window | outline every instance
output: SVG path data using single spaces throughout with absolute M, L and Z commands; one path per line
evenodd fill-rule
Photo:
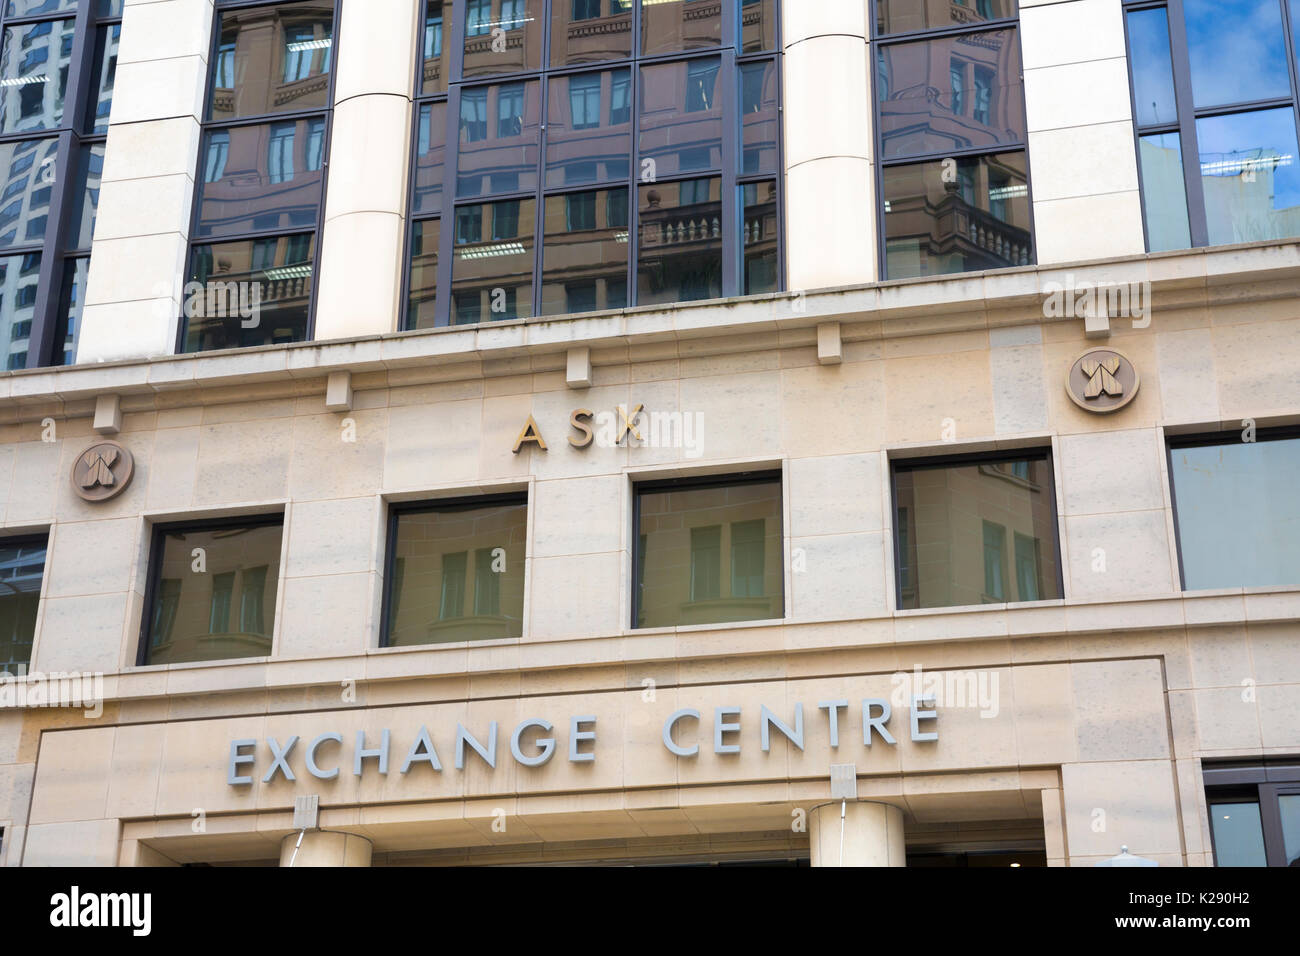
M 407 250 L 405 329 L 774 292 L 784 287 L 780 44 L 776 0 L 666 0 L 648 5 L 622 0 L 510 0 L 504 3 L 466 1 L 466 24 L 450 24 L 450 3 L 427 3 L 422 68 L 417 70 L 413 173 Z M 430 55 L 436 33 L 464 46 L 457 66 Z M 507 230 L 493 229 L 492 208 L 518 203 L 519 219 Z M 457 227 L 441 229 L 431 223 L 452 216 Z
M 979 455 L 921 459 L 894 463 L 893 472 L 896 583 L 899 609 L 930 608 L 1059 599 L 1062 593 L 1051 458 L 1047 451 L 1016 455 Z
M 31 665 L 36 622 L 47 554 L 47 537 L 0 538 L 0 675 L 25 676 Z
M 634 527 L 639 543 L 634 569 L 634 627 L 661 627 L 783 618 L 784 614 L 782 567 L 781 482 L 779 474 L 763 473 L 639 484 L 636 489 Z
M 1136 7 L 1127 3 L 1126 19 L 1139 166 L 1148 249 L 1154 251 L 1300 236 L 1300 149 L 1297 145 L 1293 49 L 1300 34 L 1300 0 L 1170 0 L 1164 5 Z
M 883 274 L 890 279 L 940 275 L 1034 264 L 1035 260 L 1026 159 L 1027 127 L 1022 79 L 1023 66 L 1015 0 L 994 0 L 976 7 L 924 3 L 919 0 L 876 0 L 875 89 L 880 175 Z
M 114 84 L 122 5 L 94 5 L 78 30 L 74 2 L 8 3 L 0 10 L 0 188 L 4 191 L 0 211 L 0 337 L 7 370 L 75 362 L 103 155 Z M 34 264 L 32 270 L 12 268 L 21 261 Z M 72 76 L 77 77 L 76 89 L 68 86 Z
M 1284 586 L 1300 585 L 1300 500 L 1295 493 L 1295 476 L 1300 468 L 1300 432 L 1293 429 L 1257 431 L 1254 441 L 1242 442 L 1240 433 L 1180 437 L 1170 440 L 1169 468 L 1183 588 L 1187 590 L 1218 588 Z
M 203 167 L 197 183 L 191 248 L 186 280 L 207 286 L 206 301 L 233 299 L 247 308 L 198 309 L 186 298 L 179 332 L 178 351 L 191 352 L 299 341 L 309 339 L 316 267 L 315 234 L 323 215 L 328 122 L 332 103 L 334 0 L 297 0 L 251 7 L 218 2 L 216 12 L 217 50 L 209 80 L 201 154 Z M 248 261 L 249 250 L 259 262 Z
M 168 524 L 154 527 L 142 637 L 137 659 L 139 665 L 182 663 L 269 656 L 272 650 L 272 618 L 277 595 L 282 535 L 282 516 L 226 519 L 204 523 Z
M 522 636 L 527 526 L 527 497 L 517 494 L 393 506 L 390 514 L 387 551 L 389 574 L 384 609 L 382 646 L 408 646 L 478 640 L 516 639 Z
M 1300 867 L 1300 763 L 1293 758 L 1276 758 L 1258 764 L 1240 763 L 1206 764 L 1203 769 L 1215 865 L 1221 867 Z

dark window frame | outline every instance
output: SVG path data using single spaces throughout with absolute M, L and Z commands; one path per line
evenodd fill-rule
M 1300 795 L 1300 758 L 1267 758 L 1259 763 L 1227 762 L 1220 764 L 1205 764 L 1202 772 L 1207 814 L 1213 811 L 1211 802 L 1215 797 L 1252 799 L 1258 802 L 1267 863 L 1268 867 L 1286 867 L 1285 846 L 1278 797 L 1285 795 Z M 1218 856 L 1212 821 L 1209 827 L 1216 868 Z
M 177 532 L 202 533 L 233 528 L 256 528 L 274 526 L 280 527 L 282 553 L 286 524 L 284 511 L 208 519 L 180 520 L 154 523 L 151 528 L 147 575 L 135 662 L 135 667 L 154 666 L 173 666 L 169 664 L 150 664 L 148 660 L 149 643 L 154 615 L 154 603 L 159 598 L 165 535 Z M 278 554 L 277 596 L 282 587 L 283 563 Z M 273 606 L 270 638 L 274 649 L 276 637 Z M 255 660 L 256 658 L 233 658 L 230 660 Z
M 873 112 L 873 144 L 877 158 L 873 175 L 875 190 L 878 270 L 881 281 L 907 281 L 910 277 L 893 280 L 888 275 L 888 255 L 884 190 L 884 169 L 952 159 L 991 157 L 999 153 L 1021 152 L 1024 157 L 1030 260 L 1028 264 L 921 277 L 931 279 L 974 274 L 978 272 L 1033 268 L 1038 261 L 1037 236 L 1034 211 L 1031 160 L 1028 142 L 1028 126 L 1026 114 L 1026 136 L 1022 143 L 941 151 L 884 159 L 884 143 L 878 87 L 881 79 L 877 53 L 885 47 L 928 40 L 936 40 L 1000 30 L 1012 30 L 1022 51 L 1021 60 L 1023 65 L 1023 45 L 1018 4 L 1017 15 L 963 25 L 885 34 L 877 34 L 879 0 L 872 0 L 868 11 L 870 36 L 868 52 L 870 108 Z
M 722 179 L 722 210 L 723 228 L 722 297 L 744 295 L 744 262 L 742 186 L 756 182 L 776 182 L 778 227 L 776 293 L 788 288 L 786 244 L 783 41 L 781 3 L 801 0 L 773 0 L 776 30 L 773 49 L 747 53 L 742 51 L 742 1 L 723 0 L 722 37 L 718 48 L 641 56 L 642 15 L 639 2 L 609 15 L 630 15 L 632 27 L 632 57 L 556 67 L 549 62 L 553 4 L 570 0 L 539 0 L 543 30 L 539 69 L 463 78 L 468 0 L 445 0 L 443 58 L 446 92 L 422 94 L 423 48 L 417 50 L 414 77 L 413 115 L 417 130 L 412 137 L 407 190 L 407 224 L 402 246 L 402 282 L 397 330 L 410 332 L 410 298 L 412 287 L 412 241 L 417 221 L 436 218 L 451 219 L 460 206 L 511 199 L 536 198 L 533 257 L 531 318 L 549 321 L 562 316 L 543 316 L 545 229 L 545 199 L 567 193 L 628 186 L 627 309 L 636 306 L 638 290 L 639 238 L 640 135 L 642 67 L 718 57 L 723 135 L 721 168 L 658 177 L 655 183 L 663 185 L 715 175 Z M 578 74 L 595 74 L 628 69 L 631 144 L 628 178 L 547 188 L 545 177 L 551 79 Z M 533 189 L 460 198 L 456 195 L 460 100 L 464 91 L 521 81 L 539 83 L 538 187 Z M 768 61 L 775 65 L 778 127 L 776 166 L 772 172 L 747 174 L 742 171 L 743 120 L 740 97 L 740 73 L 743 64 Z M 421 107 L 438 101 L 447 104 L 441 210 L 416 214 L 415 189 L 418 158 L 418 126 Z M 451 304 L 455 253 L 454 230 L 440 230 L 433 327 L 455 325 Z M 447 8 L 452 8 L 452 30 L 446 30 Z M 426 0 L 421 0 L 421 24 L 427 11 Z M 609 117 L 602 95 L 601 119 Z
M 394 568 L 397 557 L 396 553 L 399 521 L 403 515 L 417 514 L 455 513 L 501 506 L 523 506 L 526 510 L 531 508 L 530 493 L 525 490 L 480 495 L 458 496 L 443 498 L 422 498 L 410 501 L 389 502 L 385 526 L 384 582 L 380 620 L 378 648 L 392 647 L 389 640 L 393 600 Z M 528 579 L 525 574 L 524 587 L 527 598 Z
M 199 134 L 199 153 L 195 172 L 191 214 L 181 284 L 189 282 L 198 248 L 248 241 L 278 239 L 305 234 L 314 235 L 315 245 L 311 266 L 312 287 L 303 342 L 314 342 L 328 188 L 342 15 L 342 0 L 333 0 L 333 13 L 327 105 L 322 108 L 288 111 L 217 120 L 210 118 L 216 89 L 215 78 L 221 42 L 221 16 L 228 12 L 292 4 L 302 0 L 215 0 L 214 5 Z M 321 189 L 315 224 L 310 229 L 294 228 L 254 229 L 217 237 L 198 238 L 197 232 L 202 210 L 201 198 L 204 184 L 200 171 L 207 167 L 203 146 L 210 134 L 223 130 L 311 120 L 324 119 L 324 129 L 321 150 Z M 236 351 L 242 348 L 185 352 L 188 323 L 183 307 L 178 317 L 175 354 L 205 354 L 209 351 Z M 424 35 L 422 30 L 417 46 L 422 52 Z
M 641 498 L 646 494 L 704 489 L 776 482 L 780 487 L 783 502 L 786 489 L 783 471 L 779 469 L 764 470 L 690 476 L 678 478 L 634 481 L 632 491 L 631 540 L 640 542 Z M 647 630 L 638 624 L 641 605 L 639 586 L 642 556 L 640 545 L 632 550 L 631 573 L 631 616 L 630 629 L 635 630 Z M 783 619 L 788 619 L 790 612 L 784 570 L 781 579 Z M 783 551 L 787 536 L 784 518 L 784 505 L 778 518 Z M 747 622 L 736 622 L 733 626 L 745 626 Z
M 0 535 L 0 547 L 13 548 L 36 547 L 44 547 L 46 554 L 43 565 L 42 578 L 42 585 L 38 598 L 38 605 L 37 616 L 39 620 L 40 605 L 45 599 L 44 583 L 50 560 L 50 533 L 48 529 L 43 533 L 35 533 L 12 535 Z M 36 642 L 38 634 L 34 627 L 32 639 L 32 655 L 28 662 L 28 671 L 30 672 L 35 659 Z
M 1058 598 L 1041 598 L 1032 602 L 1000 602 L 1005 603 L 1037 603 L 1059 601 L 1066 597 L 1062 544 L 1056 492 L 1055 471 L 1052 449 L 1047 446 L 1030 446 L 1023 449 L 1006 449 L 982 452 L 948 454 L 925 457 L 890 458 L 890 533 L 892 537 L 894 613 L 903 610 L 923 612 L 941 610 L 945 608 L 904 608 L 900 568 L 902 542 L 897 532 L 899 505 L 897 478 L 900 472 L 909 472 L 928 469 L 997 464 L 1023 460 L 1044 461 L 1051 480 L 1046 482 L 1051 518 L 1051 538 L 1055 553 L 1055 563 Z M 917 523 L 913 510 L 908 519 L 913 531 Z M 981 607 L 985 605 L 953 605 L 948 607 Z M 1006 571 L 1003 567 L 1003 589 L 1007 586 Z M 919 584 L 913 580 L 910 590 L 915 591 Z M 913 575 L 918 570 L 912 567 Z
M 1202 431 L 1166 436 L 1166 473 L 1168 481 L 1178 564 L 1178 583 L 1180 592 L 1186 592 L 1185 577 L 1177 495 L 1174 477 L 1174 452 L 1181 448 L 1208 447 L 1224 445 L 1243 444 L 1239 428 L 1213 431 Z M 1267 441 L 1300 438 L 1300 424 L 1257 428 L 1255 434 L 1255 444 Z
M 122 15 L 98 16 L 95 0 L 83 0 L 76 9 L 21 16 L 4 16 L 4 6 L 0 4 L 0 41 L 7 28 L 74 20 L 74 32 L 68 67 L 62 124 L 53 128 L 0 134 L 0 144 L 49 139 L 57 140 L 51 196 L 42 240 L 15 243 L 3 251 L 4 256 L 37 253 L 42 257 L 25 365 L 28 369 L 63 365 L 64 342 L 57 339 L 63 324 L 62 306 L 68 292 L 65 271 L 68 264 L 90 257 L 90 247 L 77 246 L 73 229 L 80 202 L 77 171 L 82 153 L 106 142 L 108 132 L 94 133 L 94 108 L 97 89 L 93 89 L 96 41 L 100 29 L 120 27 Z
M 1144 136 L 1168 133 L 1178 134 L 1191 248 L 1209 248 L 1208 222 L 1201 173 L 1196 121 L 1203 118 L 1247 113 L 1273 108 L 1289 108 L 1297 128 L 1297 141 L 1300 142 L 1300 67 L 1293 38 L 1299 25 L 1292 23 L 1290 5 L 1286 0 L 1276 0 L 1280 9 L 1291 94 L 1289 98 L 1280 97 L 1199 108 L 1194 107 L 1190 63 L 1183 0 L 1123 0 L 1122 11 L 1128 66 L 1128 79 L 1134 136 L 1145 248 L 1150 252 L 1150 234 L 1146 216 L 1145 185 L 1142 178 L 1141 140 Z M 1133 65 L 1133 53 L 1128 16 L 1132 11 L 1166 9 L 1177 121 L 1163 124 L 1139 124 Z

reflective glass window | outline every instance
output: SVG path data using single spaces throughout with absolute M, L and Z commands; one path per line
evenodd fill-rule
M 1295 495 L 1295 477 L 1300 467 L 1300 438 L 1276 438 L 1249 442 L 1236 441 L 1187 447 L 1174 446 L 1170 452 L 1170 476 L 1174 494 L 1184 589 L 1190 590 L 1244 587 L 1293 586 L 1300 583 L 1300 496 Z
M 752 480 L 671 486 L 649 485 L 637 489 L 637 530 L 638 538 L 635 627 L 665 627 L 782 618 L 784 614 L 783 585 L 782 491 L 779 475 Z
M 929 608 L 1055 599 L 1061 597 L 1051 459 L 1041 455 L 1035 457 L 979 460 L 949 464 L 903 463 L 894 468 L 897 566 L 909 573 L 899 577 L 899 608 Z
M 156 534 L 152 562 L 149 603 L 145 610 L 144 635 L 140 659 L 141 664 L 168 664 L 269 656 L 271 652 L 282 537 L 282 522 L 278 520 L 167 529 Z M 194 561 L 194 548 L 202 548 L 204 562 Z

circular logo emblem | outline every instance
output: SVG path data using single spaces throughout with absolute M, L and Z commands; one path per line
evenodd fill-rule
M 1112 349 L 1099 348 L 1088 351 L 1073 364 L 1067 376 L 1066 389 L 1069 396 L 1079 407 L 1094 413 L 1109 413 L 1119 410 L 1131 402 L 1136 395 L 1140 384 L 1136 368 L 1126 356 Z
M 73 489 L 78 496 L 89 502 L 100 502 L 108 500 L 123 492 L 130 483 L 133 475 L 133 457 L 127 449 L 115 442 L 106 441 L 91 446 L 79 456 L 74 464 L 71 479 Z

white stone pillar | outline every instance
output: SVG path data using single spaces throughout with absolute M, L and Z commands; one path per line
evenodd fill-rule
M 212 0 L 127 0 L 124 10 L 105 157 L 77 359 L 78 364 L 149 357 L 174 353 L 188 241 L 213 12 Z
M 902 811 L 893 805 L 863 801 L 850 801 L 845 804 L 837 802 L 816 806 L 810 814 L 811 865 L 815 867 L 904 867 L 906 862 L 904 821 Z M 841 824 L 842 807 L 845 814 Z
M 316 309 L 315 340 L 324 340 L 390 332 L 397 328 L 400 314 L 400 293 L 405 267 L 403 252 L 407 224 L 408 158 L 412 128 L 412 99 L 418 29 L 425 3 L 412 0 L 343 3 L 342 10 L 325 216 L 321 233 L 320 286 Z
M 1020 23 L 1037 256 L 1040 265 L 1145 253 L 1130 96 L 1123 10 L 1115 0 L 1069 0 L 1048 3 L 1043 0 L 1021 0 Z
M 802 0 L 784 3 L 784 111 L 786 206 L 786 244 L 790 290 L 806 290 L 872 282 L 878 278 L 873 150 L 873 127 L 865 3 L 861 0 Z
M 280 867 L 370 867 L 373 847 L 371 841 L 358 835 L 340 831 L 310 830 L 301 834 L 301 844 L 299 844 L 300 832 L 291 833 L 282 840 L 280 860 Z

